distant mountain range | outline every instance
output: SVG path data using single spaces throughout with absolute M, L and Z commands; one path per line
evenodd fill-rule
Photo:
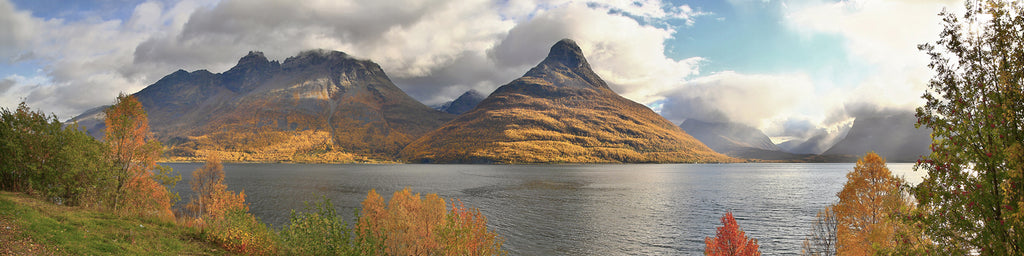
M 931 141 L 929 129 L 914 129 L 916 118 L 911 111 L 889 111 L 884 113 L 875 113 L 856 117 L 852 127 L 844 133 L 836 134 L 819 133 L 804 141 L 791 142 L 787 145 L 775 145 L 768 137 L 758 129 L 737 123 L 721 122 L 709 122 L 693 119 L 688 119 L 679 126 L 684 130 L 716 151 L 737 158 L 777 161 L 822 162 L 853 162 L 870 151 L 874 151 L 891 162 L 913 162 L 923 155 L 929 154 L 928 146 Z
M 437 110 L 448 113 L 457 115 L 462 114 L 471 110 L 477 106 L 480 102 L 486 98 L 486 95 L 482 94 L 475 90 L 470 90 L 459 96 L 459 97 L 452 101 L 447 102 L 439 106 L 435 107 Z
M 451 119 L 455 116 L 432 109 L 412 98 L 395 86 L 378 65 L 370 61 L 356 59 L 344 53 L 335 51 L 313 50 L 288 58 L 282 63 L 267 60 L 261 52 L 250 52 L 228 71 L 216 75 L 203 69 L 192 72 L 179 70 L 134 94 L 148 112 L 151 130 L 169 148 L 170 159 L 194 160 L 200 156 L 215 153 L 230 161 L 302 162 L 393 161 L 395 155 L 407 144 Z M 96 119 L 97 115 L 90 111 L 72 120 Z
M 858 118 L 844 139 L 824 133 L 803 141 L 778 146 L 756 128 L 733 123 L 718 123 L 689 119 L 678 127 L 645 106 L 618 95 L 594 72 L 576 43 L 567 39 L 554 44 L 546 58 L 520 78 L 500 87 L 488 96 L 473 90 L 435 109 L 423 105 L 395 86 L 380 67 L 371 61 L 357 59 L 338 51 L 315 50 L 303 52 L 282 62 L 268 60 L 261 52 L 250 52 L 228 71 L 217 74 L 204 70 L 190 72 L 179 70 L 134 94 L 147 110 L 152 133 L 167 147 L 166 160 L 197 161 L 210 154 L 217 154 L 227 161 L 280 162 L 360 162 L 399 161 L 422 163 L 625 163 L 648 162 L 736 162 L 737 158 L 777 161 L 806 161 L 817 162 L 852 161 L 870 149 L 894 161 L 913 161 L 918 155 L 927 154 L 928 130 L 913 130 L 913 116 L 906 114 Z M 72 119 L 96 138 L 102 138 L 105 118 L 102 105 Z
M 715 152 L 645 106 L 624 98 L 610 89 L 605 82 L 592 71 L 582 52 L 575 42 L 567 39 L 554 44 L 546 58 L 522 77 L 498 88 L 475 108 L 407 146 L 401 153 L 403 159 L 418 163 L 512 163 L 679 162 L 728 162 L 736 160 Z
M 863 155 L 870 150 L 884 157 L 890 162 L 915 162 L 920 156 L 930 154 L 929 146 L 931 142 L 931 130 L 925 127 L 915 129 L 916 118 L 913 112 L 905 111 L 897 111 L 867 116 L 857 117 L 845 137 L 822 154 L 825 155 Z
M 679 126 L 686 132 L 698 139 L 717 152 L 726 153 L 751 148 L 772 151 L 780 151 L 783 150 L 773 143 L 769 137 L 759 130 L 753 127 L 736 123 L 724 122 L 709 122 L 693 119 L 687 119 Z
M 856 160 L 855 156 L 837 155 L 800 154 L 787 152 L 771 141 L 771 139 L 761 131 L 753 127 L 733 122 L 707 122 L 695 119 L 687 119 L 679 126 L 684 130 L 714 150 L 732 157 L 755 160 L 805 162 L 847 162 Z

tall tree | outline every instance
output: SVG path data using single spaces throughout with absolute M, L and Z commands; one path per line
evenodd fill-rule
M 837 255 L 837 235 L 838 221 L 834 209 L 834 205 L 829 205 L 825 209 L 818 211 L 815 221 L 812 226 L 811 234 L 804 240 L 802 247 L 802 255 L 813 256 L 832 256 Z
M 945 27 L 936 42 L 918 46 L 931 56 L 930 68 L 936 72 L 924 95 L 925 105 L 917 110 L 918 126 L 926 126 L 933 129 L 932 153 L 919 161 L 915 168 L 927 171 L 927 175 L 914 191 L 922 209 L 921 216 L 913 220 L 925 224 L 925 232 L 943 251 L 952 254 L 1018 255 L 1024 252 L 1024 225 L 1020 222 L 1023 180 L 1016 170 L 1020 165 L 1019 148 L 1024 138 L 1024 24 L 1024 3 L 1017 1 L 969 0 L 965 3 L 966 11 L 962 16 L 944 10 L 941 15 Z
M 739 227 L 731 212 L 727 212 L 721 219 L 722 227 L 718 227 L 716 237 L 707 237 L 705 240 L 705 255 L 722 256 L 738 256 L 761 255 L 757 240 L 747 237 L 744 232 Z
M 170 211 L 170 195 L 166 188 L 154 180 L 152 170 L 156 170 L 156 161 L 162 152 L 162 145 L 149 134 L 149 127 L 147 115 L 140 102 L 130 95 L 121 94 L 114 105 L 104 110 L 106 117 L 105 122 L 106 126 L 105 141 L 110 147 L 115 176 L 114 210 L 132 214 L 145 215 L 173 216 Z
M 869 152 L 863 158 L 859 159 L 853 171 L 847 174 L 847 181 L 842 190 L 838 193 L 839 201 L 835 206 L 835 211 L 837 222 L 837 253 L 843 255 L 870 255 L 875 253 L 877 248 L 891 247 L 896 227 L 893 220 L 902 206 L 907 202 L 900 191 L 901 180 L 893 176 L 887 167 L 884 159 L 873 152 Z

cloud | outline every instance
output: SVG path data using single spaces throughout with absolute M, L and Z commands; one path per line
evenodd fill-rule
M 0 64 L 14 59 L 21 55 L 25 48 L 31 45 L 33 32 L 37 30 L 39 21 L 32 18 L 30 12 L 16 10 L 14 5 L 7 1 L 0 1 L 0 30 L 5 32 L 0 32 Z
M 844 90 L 850 91 L 852 96 L 848 97 L 845 101 L 868 103 L 881 106 L 910 109 L 924 102 L 919 97 L 933 73 L 927 66 L 929 62 L 928 56 L 917 49 L 917 45 L 933 41 L 941 31 L 942 27 L 937 14 L 945 8 L 962 9 L 961 1 L 949 1 L 908 0 L 906 1 L 862 1 L 814 2 L 789 9 L 786 16 L 789 26 L 793 29 L 808 34 L 830 34 L 843 36 L 847 53 L 866 70 L 865 75 L 858 83 L 846 86 Z
M 790 115 L 799 107 L 810 102 L 815 102 L 815 89 L 810 79 L 803 74 L 782 75 L 744 74 L 733 72 L 722 72 L 698 78 L 688 82 L 680 88 L 667 94 L 663 102 L 662 115 L 676 123 L 688 118 L 716 122 L 737 122 L 756 127 L 762 127 L 765 121 Z
M 0 81 L 0 94 L 2 94 L 6 92 L 16 85 L 16 81 L 12 78 L 5 78 L 1 80 Z
M 550 45 L 562 38 L 572 38 L 578 43 L 597 74 L 610 84 L 612 89 L 628 98 L 644 103 L 651 103 L 661 98 L 660 94 L 677 86 L 688 77 L 699 73 L 698 65 L 702 59 L 697 57 L 676 61 L 664 55 L 664 42 L 676 32 L 670 29 L 641 24 L 636 20 L 626 16 L 609 14 L 609 9 L 595 8 L 582 4 L 571 4 L 561 8 L 543 11 L 530 20 L 519 24 L 498 44 L 490 54 L 501 67 L 528 67 L 534 65 L 544 58 Z
M 261 50 L 271 59 L 281 60 L 304 50 L 318 48 L 338 50 L 379 63 L 398 85 L 412 96 L 429 104 L 446 101 L 469 89 L 489 91 L 519 76 L 542 59 L 550 44 L 562 38 L 572 38 L 581 44 L 596 70 L 618 92 L 643 103 L 651 103 L 685 79 L 698 73 L 699 57 L 676 61 L 664 56 L 664 43 L 676 33 L 664 21 L 679 20 L 692 25 L 693 18 L 704 14 L 685 5 L 675 6 L 658 0 L 614 1 L 598 4 L 571 0 L 539 1 L 438 0 L 420 1 L 398 0 L 349 2 L 345 1 L 221 0 L 148 1 L 137 4 L 127 17 L 107 19 L 102 16 L 72 20 L 33 17 L 29 12 L 18 10 L 7 0 L 0 0 L 0 25 L 14 32 L 0 34 L 0 56 L 24 63 L 37 63 L 46 82 L 36 85 L 13 86 L 24 90 L 8 90 L 2 99 L 25 98 L 31 106 L 55 112 L 62 117 L 69 117 L 89 108 L 108 103 L 120 92 L 134 93 L 176 69 L 225 71 L 249 50 Z M 11 100 L 4 100 L 3 105 L 15 105 Z
M 128 17 L 69 20 L 33 17 L 29 12 L 19 10 L 7 0 L 0 1 L 0 58 L 21 63 L 38 63 L 40 72 L 20 75 L 39 78 L 4 80 L 0 87 L 0 106 L 14 106 L 23 97 L 31 106 L 67 118 L 93 107 L 110 103 L 119 92 L 133 93 L 178 69 L 224 72 L 249 50 L 263 51 L 269 59 L 281 60 L 304 50 L 318 48 L 338 50 L 379 63 L 398 86 L 414 97 L 430 105 L 447 101 L 472 88 L 487 93 L 519 76 L 543 59 L 552 43 L 567 37 L 579 43 L 595 71 L 618 93 L 641 103 L 660 107 L 662 115 L 677 123 L 687 118 L 738 122 L 758 127 L 773 136 L 811 136 L 813 130 L 832 130 L 851 118 L 845 105 L 850 102 L 911 109 L 929 76 L 926 57 L 913 47 L 938 34 L 933 2 L 827 2 L 787 3 L 791 7 L 783 10 L 789 27 L 804 33 L 842 35 L 854 61 L 867 68 L 854 84 L 830 87 L 812 73 L 745 73 L 728 71 L 702 75 L 700 66 L 710 60 L 695 55 L 678 60 L 665 56 L 665 44 L 675 38 L 687 36 L 685 28 L 668 26 L 668 22 L 700 27 L 697 17 L 709 14 L 684 5 L 677 6 L 658 0 L 588 2 L 569 0 L 456 1 L 434 0 L 337 1 L 219 0 L 146 1 L 135 5 Z

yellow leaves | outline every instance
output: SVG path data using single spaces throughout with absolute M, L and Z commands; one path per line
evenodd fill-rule
M 185 218 L 185 223 L 193 223 L 207 229 L 210 239 L 231 251 L 241 253 L 255 255 L 275 255 L 277 250 L 276 243 L 273 238 L 274 233 L 250 213 L 245 201 L 244 191 L 237 193 L 227 190 L 227 186 L 223 183 L 225 175 L 219 158 L 215 155 L 207 158 L 206 164 L 192 173 L 193 178 L 189 183 L 196 194 L 185 207 L 191 216 Z
M 346 163 L 358 160 L 356 155 L 346 152 L 342 148 L 334 146 L 330 133 L 322 130 L 303 130 L 301 131 L 264 131 L 255 133 L 223 131 L 209 135 L 190 137 L 191 142 L 174 146 L 171 151 L 195 151 L 194 156 L 171 156 L 167 160 L 178 161 L 195 161 L 209 155 L 219 155 L 223 160 L 238 162 L 288 162 L 311 163 Z M 175 150 L 183 147 L 189 150 Z
M 446 202 L 435 194 L 428 194 L 425 198 L 418 194 L 412 194 L 410 189 L 406 188 L 393 194 L 386 208 L 383 199 L 374 189 L 368 193 L 367 198 L 362 204 L 363 208 L 357 224 L 358 234 L 362 240 L 379 243 L 380 247 L 376 254 L 395 255 L 491 255 L 500 254 L 501 241 L 495 233 L 487 230 L 485 217 L 476 209 L 468 209 L 460 204 L 446 211 Z
M 114 210 L 122 213 L 134 215 L 156 216 L 167 219 L 173 216 L 170 209 L 170 195 L 166 188 L 153 179 L 151 170 L 155 169 L 156 161 L 160 156 L 162 148 L 159 142 L 155 140 L 149 132 L 147 115 L 141 104 L 133 96 L 121 94 L 117 99 L 117 103 L 105 110 L 106 116 L 106 124 L 105 141 L 110 147 L 113 163 L 115 167 L 115 187 Z
M 1000 186 L 1004 194 L 1001 211 L 1003 211 L 1006 215 L 1007 224 L 1019 230 L 1024 229 L 1024 211 L 1020 211 L 1024 208 L 1024 146 L 1019 142 L 1012 145 L 1007 151 L 1009 167 L 1007 171 L 1008 178 L 1004 180 Z
M 900 180 L 892 176 L 886 165 L 885 160 L 873 152 L 869 153 L 859 160 L 853 171 L 847 174 L 847 182 L 838 194 L 840 201 L 834 208 L 837 219 L 837 234 L 838 242 L 837 251 L 842 255 L 869 255 L 875 253 L 877 248 L 893 247 L 893 237 L 896 225 L 893 221 L 892 215 L 896 213 L 907 203 L 899 189 Z
M 192 217 L 210 220 L 217 220 L 223 217 L 227 213 L 233 211 L 248 211 L 248 207 L 245 203 L 245 196 L 244 192 L 236 193 L 227 190 L 227 186 L 223 183 L 225 175 L 219 157 L 215 156 L 209 156 L 205 165 L 192 173 L 193 177 L 190 183 L 192 189 L 195 193 L 195 197 L 186 205 L 186 209 L 191 213 Z

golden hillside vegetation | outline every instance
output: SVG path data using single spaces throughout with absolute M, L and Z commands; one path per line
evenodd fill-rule
M 566 64 L 566 52 L 579 51 L 575 44 L 567 40 L 552 47 L 552 55 L 558 52 L 559 56 L 549 57 L 525 76 L 499 88 L 476 108 L 415 141 L 402 151 L 403 158 L 410 162 L 425 163 L 603 163 L 730 162 L 737 160 L 715 152 L 645 106 L 624 98 L 607 88 L 589 68 L 582 56 L 574 57 Z

